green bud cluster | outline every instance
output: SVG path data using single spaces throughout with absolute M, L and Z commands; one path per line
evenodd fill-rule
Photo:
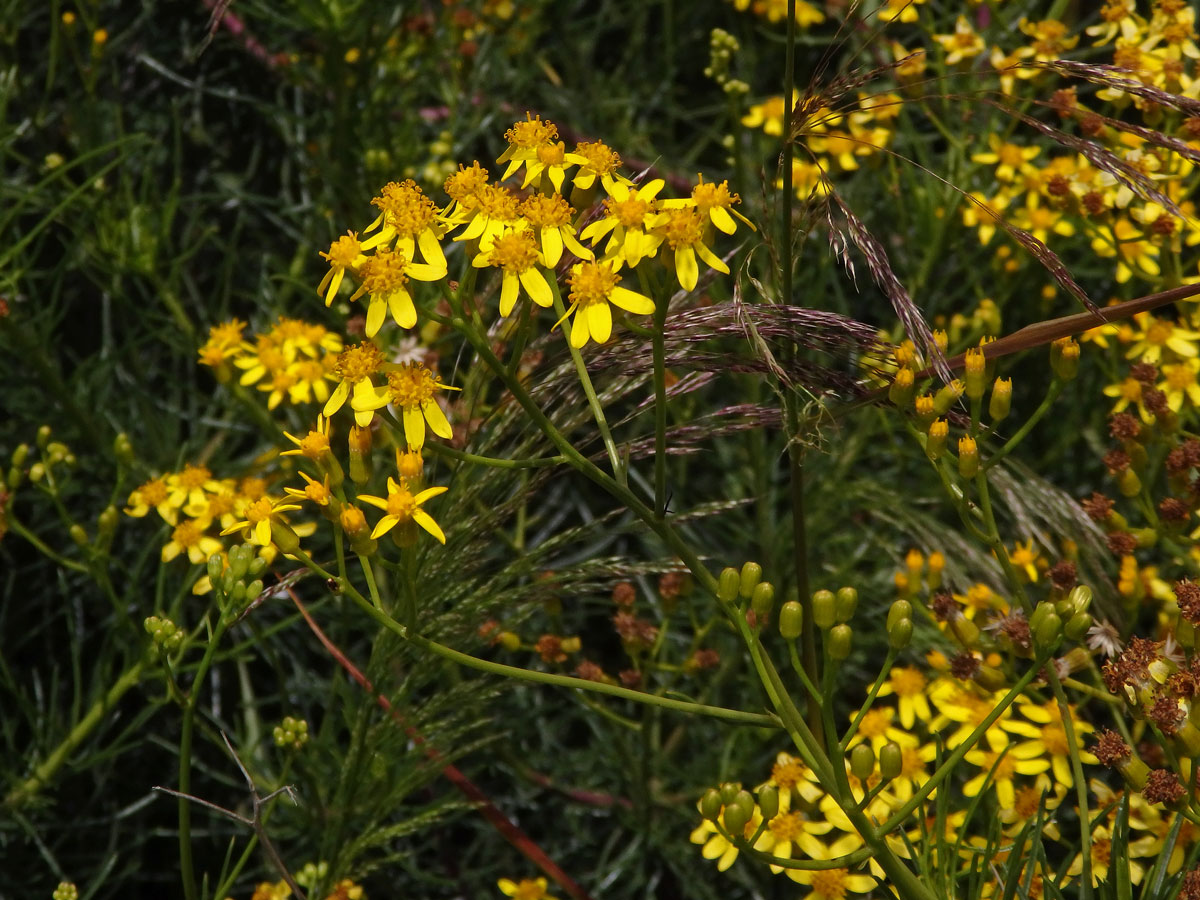
M 715 28 L 710 35 L 710 61 L 704 72 L 705 76 L 715 81 L 728 95 L 744 94 L 749 91 L 749 85 L 743 81 L 732 77 L 731 72 L 734 55 L 741 49 L 737 39 L 723 29 Z
M 55 889 L 52 895 L 53 900 L 77 900 L 78 896 L 78 889 L 74 883 L 64 881 L 59 883 Z
M 277 747 L 299 750 L 307 743 L 309 736 L 309 730 L 307 721 L 303 719 L 298 719 L 288 716 L 283 719 L 280 725 L 273 727 L 273 740 Z
M 318 863 L 306 862 L 296 874 L 295 879 L 297 883 L 311 890 L 328 877 L 328 863 L 323 860 Z
M 163 653 L 171 653 L 177 650 L 183 641 L 184 635 L 183 631 L 168 618 L 155 616 L 149 616 L 144 621 L 144 628 L 151 637 L 155 646 Z
M 1051 651 L 1056 648 L 1063 634 L 1063 621 L 1052 602 L 1043 602 L 1038 604 L 1030 618 L 1029 623 L 1035 646 L 1044 651 Z
M 208 559 L 207 570 L 219 604 L 223 609 L 240 610 L 262 593 L 264 586 L 260 576 L 266 571 L 267 562 L 257 555 L 253 544 L 243 543 L 228 549 L 228 568 L 218 553 Z

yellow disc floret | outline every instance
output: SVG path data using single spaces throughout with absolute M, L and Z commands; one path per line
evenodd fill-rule
M 399 235 L 415 236 L 427 229 L 436 217 L 436 206 L 410 178 L 402 183 L 391 182 L 384 186 L 380 195 L 372 199 L 371 203 L 380 209 L 386 224 L 394 228 Z
M 432 373 L 424 364 L 410 363 L 396 371 L 388 373 L 388 383 L 391 391 L 392 401 L 403 408 L 418 408 L 432 400 L 437 383 Z
M 505 138 L 511 146 L 522 149 L 531 149 L 550 142 L 556 140 L 558 136 L 558 127 L 551 122 L 541 120 L 540 116 L 532 116 L 527 111 L 527 120 L 514 123 L 513 127 L 506 131 Z
M 490 260 L 492 265 L 501 268 L 510 273 L 518 274 L 534 267 L 538 261 L 538 251 L 534 234 L 529 231 L 508 231 L 495 239 L 490 250 Z
M 607 301 L 614 287 L 621 281 L 621 277 L 609 266 L 595 262 L 586 262 L 576 265 L 566 279 L 571 289 L 569 296 L 571 302 L 586 306 Z
M 535 194 L 522 201 L 519 207 L 519 212 L 534 228 L 553 227 L 560 227 L 570 223 L 574 215 L 575 211 L 561 195 L 549 195 Z
M 380 247 L 374 256 L 369 257 L 361 268 L 360 274 L 363 291 L 371 295 L 388 295 L 407 284 L 409 278 L 405 272 L 408 261 L 403 253 Z
M 692 245 L 700 242 L 703 232 L 703 220 L 696 210 L 684 208 L 668 210 L 666 219 L 662 227 L 662 233 L 671 250 Z
M 380 370 L 385 361 L 383 353 L 373 343 L 365 342 L 344 349 L 338 356 L 334 374 L 341 381 L 353 384 L 374 374 Z

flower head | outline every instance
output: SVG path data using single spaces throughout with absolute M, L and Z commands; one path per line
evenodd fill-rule
M 635 314 L 651 314 L 654 310 L 654 301 L 643 295 L 619 286 L 620 276 L 608 262 L 582 262 L 573 266 L 567 280 L 571 290 L 569 296 L 571 305 L 566 314 L 575 313 L 570 332 L 570 344 L 577 348 L 584 346 L 590 337 L 598 343 L 606 343 L 611 335 L 612 318 L 609 302 Z
M 384 510 L 385 514 L 375 526 L 371 533 L 371 538 L 376 539 L 397 526 L 404 526 L 418 525 L 444 545 L 446 540 L 443 531 L 433 518 L 424 510 L 420 508 L 424 502 L 447 491 L 447 487 L 434 487 L 423 490 L 414 495 L 409 488 L 407 482 L 388 477 L 388 494 L 386 498 L 363 495 L 359 495 L 358 500 Z M 415 533 L 404 537 L 415 538 Z

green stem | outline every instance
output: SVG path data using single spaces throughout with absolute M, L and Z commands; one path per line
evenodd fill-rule
M 198 696 L 217 649 L 219 642 L 227 627 L 227 621 L 222 614 L 206 647 L 204 655 L 197 669 L 184 710 L 180 736 L 178 791 L 179 795 L 187 795 L 190 791 L 192 745 Z M 179 796 L 178 803 L 179 837 L 181 877 L 186 900 L 197 900 L 197 889 L 195 881 L 191 842 L 191 798 L 184 796 Z
M 654 509 L 657 516 L 662 519 L 666 514 L 666 468 L 667 464 L 666 439 L 667 406 L 665 356 L 665 322 L 669 305 L 669 298 L 660 300 L 655 307 L 652 338 L 653 374 L 655 397 L 655 441 L 654 482 L 655 496 Z M 639 268 L 639 275 L 643 274 Z
M 1078 806 L 1082 816 L 1088 808 L 1088 795 L 1080 756 L 1081 748 L 1068 703 L 1055 667 L 1051 665 L 1045 668 L 1048 681 L 1057 701 L 1070 754 L 1072 771 Z M 1081 857 L 1082 865 L 1081 882 L 1081 900 L 1090 900 L 1092 894 L 1091 871 L 1091 839 L 1090 828 L 1081 829 L 1082 836 Z
M 997 451 L 991 455 L 980 468 L 985 469 L 990 468 L 1014 450 L 1024 438 L 1048 411 L 1063 389 L 1064 383 L 1060 379 L 1055 378 L 1040 405 L 1013 436 Z
M 495 468 L 506 469 L 520 469 L 550 467 L 563 464 L 566 460 L 560 455 L 548 457 L 527 459 L 505 459 L 482 456 L 462 451 L 437 442 L 430 442 L 424 446 L 435 455 L 442 456 L 463 462 Z
M 102 721 L 124 694 L 138 683 L 149 661 L 144 659 L 129 667 L 88 710 L 51 754 L 34 770 L 33 774 L 6 796 L 3 805 L 8 808 L 18 808 L 31 799 L 52 779 L 68 758 Z
M 622 464 L 602 408 L 579 349 L 571 343 L 571 325 L 563 320 L 562 324 L 564 337 L 594 418 L 608 454 L 614 476 L 620 484 L 627 485 L 627 473 Z M 560 321 L 565 319 L 566 311 L 554 271 L 543 270 L 554 296 L 554 310 Z
M 840 749 L 844 752 L 848 745 L 855 735 L 862 720 L 870 709 L 876 699 L 878 694 L 896 659 L 897 653 L 895 649 L 889 648 L 888 653 L 878 675 L 875 680 L 865 700 L 846 733 L 840 742 Z

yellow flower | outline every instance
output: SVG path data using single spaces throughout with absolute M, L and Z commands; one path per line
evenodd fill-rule
M 522 201 L 518 212 L 537 237 L 546 266 L 552 268 L 558 265 L 565 247 L 578 258 L 585 260 L 594 259 L 594 253 L 582 245 L 576 238 L 576 232 L 571 223 L 576 211 L 558 194 L 547 195 L 533 194 Z
M 209 522 L 195 519 L 186 519 L 173 529 L 170 541 L 162 548 L 161 555 L 162 562 L 169 562 L 181 553 L 186 553 L 190 562 L 194 564 L 204 563 L 210 556 L 221 551 L 223 544 L 205 533 Z
M 241 349 L 242 334 L 248 323 L 235 318 L 210 327 L 208 339 L 199 351 L 199 362 L 215 369 Z
M 488 170 L 480 166 L 477 160 L 468 168 L 459 165 L 458 171 L 452 174 L 445 180 L 443 189 L 451 200 L 441 212 L 442 221 L 455 225 L 465 221 L 470 208 L 474 205 L 476 196 L 484 186 L 488 184 L 489 174 Z
M 923 722 L 928 722 L 932 717 L 929 705 L 925 693 L 928 682 L 923 673 L 914 667 L 898 667 L 892 669 L 887 680 L 880 690 L 878 696 L 896 694 L 901 724 L 907 729 L 911 729 L 918 717 Z
M 418 280 L 435 280 L 446 275 L 447 267 L 445 256 L 440 244 L 442 225 L 439 221 L 436 206 L 410 178 L 402 183 L 389 182 L 371 202 L 380 209 L 379 215 L 364 231 L 369 232 L 382 225 L 381 231 L 362 243 L 363 251 L 390 244 L 395 239 L 395 249 L 401 253 L 404 260 L 413 261 L 415 250 L 419 247 L 424 262 L 428 265 L 430 278 L 413 273 Z
M 621 166 L 621 160 L 619 155 L 601 142 L 579 142 L 573 153 L 583 159 L 573 179 L 573 184 L 581 190 L 590 190 L 598 179 L 604 189 L 611 194 L 617 184 L 630 185 L 630 180 L 616 171 Z
M 785 872 L 792 881 L 811 886 L 812 890 L 808 896 L 812 900 L 843 900 L 848 893 L 867 894 L 876 886 L 876 879 L 866 874 L 855 874 L 844 868 L 809 870 L 789 869 Z M 828 846 L 822 846 L 809 854 L 813 859 L 832 859 L 854 851 L 861 845 L 861 839 L 854 835 L 846 835 Z
M 272 521 L 284 522 L 281 513 L 301 509 L 298 505 L 287 503 L 285 499 L 273 502 L 268 496 L 264 496 L 247 503 L 241 514 L 246 517 L 221 531 L 222 536 L 238 531 L 249 532 L 249 541 L 263 547 L 272 544 Z
M 761 128 L 768 136 L 782 136 L 785 118 L 787 111 L 782 95 L 768 98 L 759 104 L 751 105 L 746 115 L 742 118 L 741 123 L 748 128 Z M 793 92 L 793 105 L 799 98 L 799 93 Z
M 777 756 L 772 768 L 771 777 L 763 784 L 775 786 L 779 792 L 779 812 L 786 812 L 790 810 L 794 798 L 809 804 L 814 803 L 824 795 L 823 790 L 818 786 L 815 775 L 800 759 L 785 752 L 780 752 Z
M 1140 358 L 1140 362 L 1156 364 L 1162 360 L 1164 348 L 1184 359 L 1196 358 L 1200 353 L 1197 348 L 1197 343 L 1200 339 L 1200 332 L 1182 328 L 1177 323 L 1155 317 L 1149 311 L 1135 315 L 1135 321 L 1142 331 L 1134 334 L 1135 342 L 1126 353 L 1126 359 Z
M 1032 22 L 1022 18 L 1019 23 L 1020 30 L 1032 38 L 1031 46 L 1036 60 L 1044 62 L 1057 61 L 1069 50 L 1075 47 L 1079 39 L 1078 35 L 1071 35 L 1068 26 L 1055 18 Z
M 359 495 L 358 500 L 384 510 L 386 514 L 376 525 L 371 533 L 371 538 L 376 539 L 398 525 L 402 527 L 415 523 L 433 536 L 441 543 L 445 544 L 445 535 L 434 519 L 420 507 L 424 502 L 447 491 L 447 487 L 434 487 L 425 489 L 413 495 L 405 481 L 397 482 L 394 478 L 388 477 L 388 498 L 383 498 L 366 495 Z
M 1158 385 L 1158 389 L 1163 390 L 1167 397 L 1169 408 L 1177 413 L 1182 407 L 1185 399 L 1190 401 L 1193 407 L 1200 408 L 1200 383 L 1197 383 L 1197 374 L 1200 370 L 1200 359 L 1194 357 L 1177 364 L 1164 364 L 1161 368 L 1166 380 Z
M 363 428 L 369 425 L 373 417 L 373 411 L 387 402 L 375 404 L 376 394 L 372 376 L 386 372 L 396 366 L 385 362 L 383 354 L 373 343 L 364 342 L 344 349 L 338 356 L 334 374 L 339 383 L 324 406 L 323 413 L 326 418 L 332 417 L 351 397 L 356 424 Z
M 170 492 L 167 502 L 177 509 L 205 504 L 205 491 L 220 491 L 221 484 L 212 477 L 212 473 L 206 466 L 188 464 L 178 473 L 172 473 L 165 477 Z
M 634 314 L 644 315 L 654 313 L 654 302 L 646 296 L 619 286 L 620 276 L 608 262 L 582 262 L 573 266 L 567 280 L 571 290 L 569 296 L 571 303 L 564 319 L 574 312 L 569 338 L 571 345 L 577 348 L 583 347 L 590 337 L 598 343 L 606 343 L 611 335 L 612 318 L 609 302 Z
M 507 878 L 500 878 L 497 884 L 500 890 L 507 896 L 516 900 L 557 900 L 547 893 L 548 885 L 546 878 L 539 877 L 535 879 L 522 879 L 519 883 Z
M 1112 413 L 1122 412 L 1131 404 L 1135 404 L 1142 420 L 1147 423 L 1154 421 L 1154 417 L 1145 406 L 1142 395 L 1142 383 L 1131 377 L 1127 377 L 1121 383 L 1104 386 L 1102 393 L 1106 396 L 1117 398 L 1117 402 L 1112 409 Z
M 387 375 L 388 384 L 372 393 L 355 397 L 351 404 L 356 411 L 364 410 L 369 412 L 391 403 L 400 408 L 407 445 L 419 450 L 424 444 L 426 421 L 435 434 L 447 440 L 453 437 L 452 429 L 434 394 L 435 390 L 461 390 L 445 384 L 423 364 L 411 362 L 393 368 Z
M 1000 696 L 965 685 L 953 678 L 939 677 L 928 689 L 927 696 L 939 714 L 929 723 L 929 731 L 937 733 L 952 723 L 958 726 L 946 740 L 946 747 L 953 749 L 967 739 L 970 735 L 995 708 Z M 1002 749 L 1010 742 L 1001 725 L 1012 714 L 1009 707 L 985 733 L 987 744 L 994 752 Z
M 658 218 L 653 231 L 666 242 L 671 257 L 678 282 L 685 291 L 693 291 L 698 281 L 699 273 L 696 257 L 700 256 L 711 268 L 729 275 L 729 267 L 704 244 L 704 221 L 697 210 L 685 208 L 664 209 Z
M 1006 141 L 995 133 L 990 133 L 986 136 L 991 151 L 971 155 L 971 161 L 996 166 L 995 172 L 997 180 L 1004 182 L 1013 182 L 1018 175 L 1036 169 L 1029 163 L 1040 154 L 1042 148 L 1035 146 L 1024 147 Z
M 608 259 L 636 267 L 643 257 L 653 256 L 662 238 L 647 232 L 656 219 L 656 196 L 666 183 L 661 179 L 655 179 L 633 190 L 619 182 L 614 182 L 610 196 L 604 199 L 604 215 L 585 227 L 579 236 L 591 242 L 593 247 L 607 235 L 609 239 L 604 250 Z
M 314 462 L 319 463 L 328 458 L 330 451 L 330 422 L 324 415 L 318 414 L 316 428 L 310 431 L 302 438 L 298 438 L 287 432 L 283 432 L 285 436 L 296 445 L 296 449 L 284 451 L 279 455 L 302 455 Z
M 884 5 L 879 8 L 877 15 L 880 22 L 889 23 L 897 22 L 904 23 L 912 23 L 918 21 L 918 6 L 928 1 L 926 0 L 885 0 Z
M 483 184 L 472 197 L 470 204 L 464 202 L 460 207 L 459 217 L 466 226 L 453 240 L 457 242 L 476 240 L 485 245 L 506 229 L 515 226 L 519 219 L 518 208 L 519 198 L 505 186 Z
M 357 233 L 351 231 L 333 242 L 328 252 L 319 252 L 321 256 L 328 260 L 330 268 L 323 278 L 317 290 L 318 295 L 323 297 L 327 307 L 331 304 L 343 280 L 346 270 L 355 268 L 363 258 L 363 244 L 358 240 Z
M 1010 563 L 1023 573 L 1032 582 L 1036 582 L 1039 577 L 1039 561 L 1044 563 L 1044 559 L 1038 556 L 1033 549 L 1033 543 L 1032 538 L 1023 545 L 1019 541 L 1014 544 L 1014 549 L 1008 553 Z
M 919 742 L 916 736 L 910 731 L 895 728 L 892 723 L 896 711 L 888 707 L 878 706 L 871 709 L 862 717 L 852 741 L 852 746 L 867 741 L 877 753 L 887 743 L 894 742 L 903 747 L 916 747 Z M 853 713 L 851 719 L 855 718 Z
M 410 277 L 420 281 L 435 281 L 446 275 L 446 268 L 410 262 L 409 258 L 400 250 L 393 251 L 381 246 L 374 255 L 366 258 L 360 265 L 359 274 L 362 282 L 350 299 L 355 300 L 366 293 L 369 297 L 365 328 L 366 337 L 374 337 L 382 325 L 386 312 L 390 310 L 393 319 L 401 328 L 410 329 L 417 323 L 416 307 L 406 285 Z
M 1091 884 L 1094 889 L 1099 883 L 1108 879 L 1112 855 L 1112 835 L 1110 829 L 1103 825 L 1093 827 L 1091 838 Z M 1145 867 L 1131 858 L 1128 863 L 1130 881 L 1134 884 L 1139 884 L 1145 873 Z M 1082 874 L 1082 854 L 1075 857 L 1067 871 L 1067 881 Z
M 978 583 L 971 586 L 965 594 L 954 594 L 953 598 L 965 606 L 963 613 L 966 618 L 974 620 L 979 613 L 994 610 L 1002 614 L 1006 614 L 1009 608 L 1007 602 L 1002 598 L 998 596 L 985 584 Z
M 1002 804 L 998 817 L 1005 826 L 1005 834 L 1010 838 L 1015 838 L 1028 822 L 1043 812 L 1049 813 L 1058 808 L 1067 792 L 1066 786 L 1052 783 L 1048 775 L 1040 772 L 1032 785 L 1026 785 L 1015 789 L 1011 804 Z M 1054 839 L 1058 839 L 1057 823 L 1047 816 L 1043 823 L 1043 833 Z
M 1040 749 L 1030 743 L 1011 746 L 1001 751 L 974 749 L 966 753 L 964 760 L 982 771 L 963 785 L 963 794 L 968 797 L 976 797 L 986 784 L 995 789 L 997 798 L 1002 807 L 1011 807 L 1015 801 L 1014 776 L 1019 775 L 1035 775 L 1050 769 L 1051 763 L 1043 757 Z
M 173 525 L 177 520 L 177 508 L 169 502 L 170 490 L 164 477 L 158 477 L 148 480 L 130 493 L 124 513 L 132 517 L 144 517 L 151 509 L 155 509 L 165 521 Z
M 946 65 L 951 66 L 972 58 L 983 52 L 986 46 L 979 34 L 973 29 L 965 16 L 959 15 L 954 32 L 947 34 L 934 34 L 934 38 L 947 54 L 945 61 Z
M 1098 256 L 1117 259 L 1116 280 L 1123 284 L 1129 281 L 1135 272 L 1149 278 L 1157 277 L 1161 271 L 1157 259 L 1161 249 L 1144 237 L 1144 233 L 1128 218 L 1118 218 L 1113 226 L 1100 226 L 1095 229 L 1091 248 Z
M 284 488 L 285 494 L 300 501 L 307 500 L 311 501 L 322 507 L 328 507 L 333 497 L 330 487 L 330 476 L 326 474 L 323 481 L 319 482 L 309 476 L 302 469 L 299 473 L 306 483 L 306 488 L 302 490 L 294 488 Z
M 794 810 L 778 814 L 768 822 L 767 826 L 754 845 L 754 849 L 780 859 L 792 859 L 794 847 L 810 856 L 821 853 L 824 847 L 814 836 L 827 834 L 834 826 L 827 821 L 813 821 L 803 812 Z M 775 874 L 781 873 L 784 868 L 776 865 L 770 865 L 771 871 Z
M 1068 788 L 1073 786 L 1070 749 L 1065 728 L 1057 702 L 1052 700 L 1044 704 L 1037 704 L 1021 694 L 1016 705 L 1026 721 L 1013 717 L 1005 720 L 1001 727 L 1010 733 L 1029 739 L 1010 750 L 1012 754 L 1036 754 L 1048 762 L 1058 783 Z M 1098 761 L 1092 753 L 1082 749 L 1083 735 L 1094 732 L 1094 725 L 1077 719 L 1071 707 L 1071 722 L 1080 745 L 1079 757 L 1086 764 L 1095 765 Z
M 492 238 L 491 242 L 481 243 L 480 252 L 472 259 L 472 266 L 477 268 L 492 267 L 501 269 L 502 277 L 499 310 L 501 316 L 507 317 L 513 310 L 521 286 L 534 302 L 546 309 L 553 305 L 553 295 L 549 285 L 538 267 L 539 263 L 547 264 L 539 252 L 537 238 L 529 228 L 507 228 Z

